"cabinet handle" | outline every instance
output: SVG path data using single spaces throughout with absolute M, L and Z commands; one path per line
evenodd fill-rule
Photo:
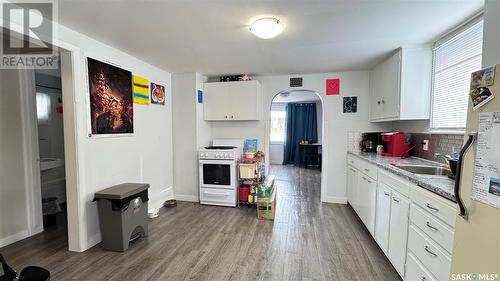
M 390 193 L 384 191 L 384 195 L 389 196 L 390 196 Z
M 226 120 L 228 117 L 229 116 L 225 116 Z
M 426 281 L 426 277 L 424 276 L 422 276 L 421 279 L 421 281 Z
M 377 101 L 377 104 L 380 105 L 381 103 L 381 101 Z
M 235 116 L 231 115 L 231 119 L 235 118 L 233 117 Z
M 365 168 L 363 169 L 367 172 L 369 172 L 369 169 Z
M 440 230 L 436 227 L 432 225 L 431 225 L 429 221 L 427 221 L 426 224 L 427 227 L 434 231 L 437 231 Z
M 428 246 L 426 246 L 428 245 L 424 246 L 424 248 L 431 256 L 436 257 L 437 255 L 437 254 L 430 250 Z
M 433 206 L 428 203 L 426 203 L 426 207 L 429 209 L 434 211 L 437 212 L 439 211 L 439 209 Z
M 353 172 L 356 172 L 356 170 L 352 168 L 349 169 Z
M 395 197 L 394 197 L 392 198 L 394 202 L 398 203 L 401 201 Z
M 385 104 L 385 102 L 386 101 L 382 100 L 382 104 Z

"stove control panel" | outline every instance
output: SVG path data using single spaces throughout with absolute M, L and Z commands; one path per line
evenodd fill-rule
M 232 160 L 236 159 L 235 151 L 231 150 L 222 151 L 220 150 L 200 150 L 199 155 L 199 159 L 213 159 L 228 160 Z

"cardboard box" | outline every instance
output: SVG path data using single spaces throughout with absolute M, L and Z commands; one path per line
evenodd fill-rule
M 277 186 L 275 185 L 272 192 L 270 197 L 262 198 L 258 198 L 257 201 L 257 215 L 258 219 L 267 220 L 274 220 L 275 215 L 276 211 L 277 191 Z

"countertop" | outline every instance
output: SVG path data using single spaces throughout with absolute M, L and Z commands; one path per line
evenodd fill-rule
M 406 158 L 381 156 L 374 153 L 348 151 L 348 153 L 371 163 L 383 169 L 402 177 L 419 186 L 445 198 L 454 202 L 456 202 L 454 190 L 455 181 L 445 176 L 426 175 L 416 174 L 398 168 L 393 165 L 423 165 L 442 166 L 442 164 L 424 159 L 414 157 Z

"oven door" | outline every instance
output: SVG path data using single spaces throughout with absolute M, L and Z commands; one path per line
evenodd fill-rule
M 220 160 L 200 160 L 199 165 L 200 187 L 207 188 L 235 189 L 236 185 L 236 165 L 234 161 Z

